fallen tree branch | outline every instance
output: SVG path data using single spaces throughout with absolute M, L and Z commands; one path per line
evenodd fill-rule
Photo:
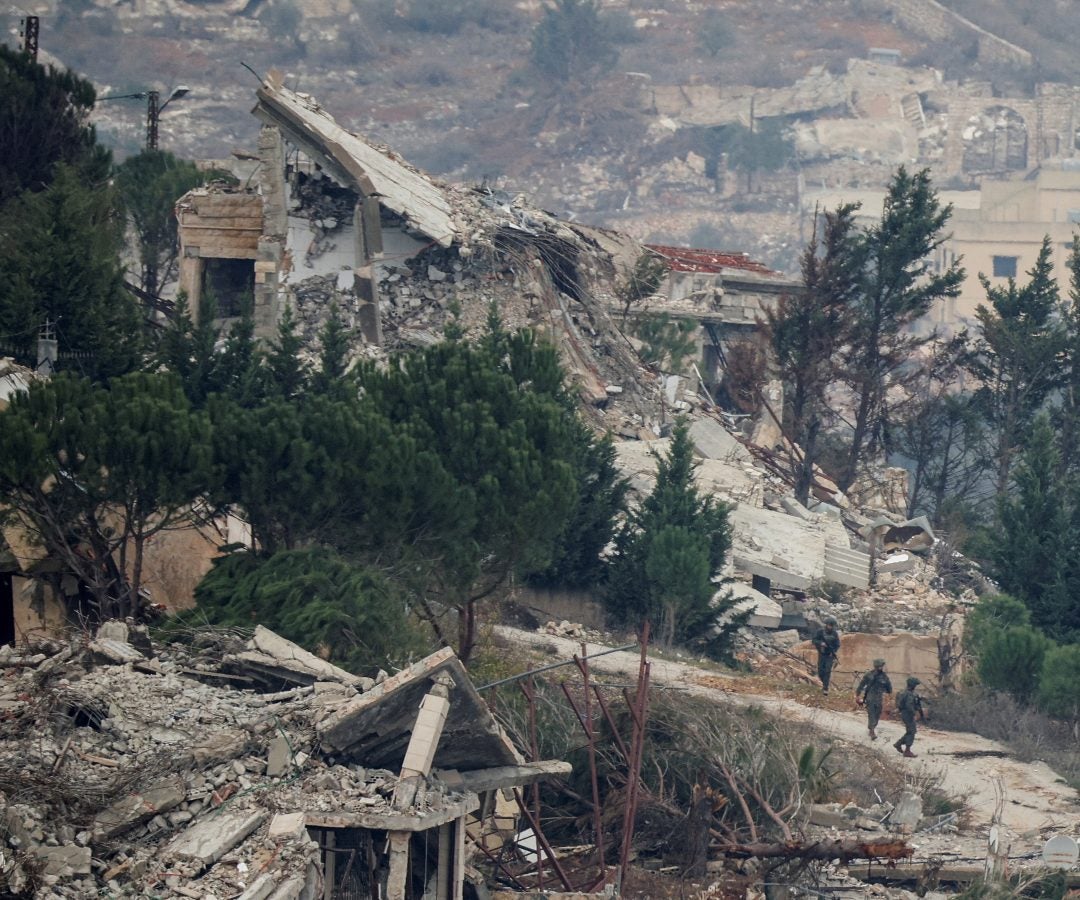
M 903 840 L 865 841 L 847 839 L 806 843 L 795 841 L 771 844 L 765 843 L 723 844 L 713 848 L 729 857 L 746 858 L 773 858 L 827 860 L 840 859 L 843 863 L 853 859 L 875 859 L 896 860 L 910 858 L 914 850 Z

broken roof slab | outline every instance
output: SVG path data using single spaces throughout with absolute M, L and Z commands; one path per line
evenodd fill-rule
M 788 514 L 741 504 L 732 512 L 733 549 L 732 556 L 735 568 L 769 579 L 777 587 L 803 591 L 809 588 L 813 582 L 823 580 L 825 572 L 826 534 L 819 527 Z
M 492 716 L 461 663 L 450 648 L 445 648 L 389 678 L 369 691 L 345 703 L 316 726 L 323 748 L 358 757 L 364 765 L 400 769 L 422 700 L 431 689 L 435 677 L 448 674 L 455 684 L 449 693 L 450 711 L 434 757 L 436 767 L 464 771 L 499 766 L 517 766 L 524 762 Z
M 343 128 L 311 98 L 283 87 L 278 73 L 272 73 L 257 91 L 258 103 L 252 113 L 262 121 L 279 128 L 285 137 L 343 185 L 354 188 L 365 196 L 374 196 L 385 206 L 405 218 L 410 225 L 444 247 L 452 245 L 456 232 L 450 205 L 442 189 L 415 169 Z

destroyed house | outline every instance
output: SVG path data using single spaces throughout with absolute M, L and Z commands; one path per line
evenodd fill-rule
M 758 342 L 760 322 L 782 294 L 801 290 L 799 281 L 776 272 L 742 253 L 653 244 L 646 247 L 665 264 L 667 274 L 658 292 L 658 296 L 641 315 L 665 315 L 673 319 L 691 320 L 699 325 L 694 334 L 699 348 L 696 355 L 704 383 L 711 393 L 721 384 L 727 352 L 736 344 L 742 342 Z
M 274 73 L 259 88 L 253 113 L 261 122 L 257 183 L 238 191 L 218 188 L 193 190 L 178 202 L 181 267 L 180 285 L 195 310 L 204 291 L 213 292 L 222 319 L 238 316 L 241 302 L 252 301 L 257 335 L 271 336 L 288 297 L 299 282 L 318 276 L 330 281 L 334 299 L 354 318 L 368 343 L 382 343 L 378 288 L 380 270 L 388 260 L 402 261 L 432 246 L 449 247 L 457 233 L 444 190 L 388 150 L 344 129 L 310 97 L 285 88 Z
M 0 649 L 0 773 L 0 836 L 22 850 L 0 869 L 0 895 L 42 870 L 53 876 L 53 896 L 132 896 L 310 900 L 410 900 L 478 897 L 472 861 L 480 841 L 490 840 L 497 796 L 571 769 L 557 761 L 526 763 L 497 724 L 452 650 L 443 649 L 394 675 L 355 677 L 260 626 L 248 641 L 235 634 L 201 631 L 188 643 L 156 644 L 141 630 L 116 621 L 104 624 L 93 639 Z

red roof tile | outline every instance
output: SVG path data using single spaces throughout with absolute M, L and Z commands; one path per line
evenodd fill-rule
M 753 260 L 745 253 L 735 253 L 711 250 L 650 244 L 646 246 L 666 260 L 671 270 L 685 272 L 719 273 L 723 269 L 737 269 L 765 275 L 776 274 L 760 262 Z

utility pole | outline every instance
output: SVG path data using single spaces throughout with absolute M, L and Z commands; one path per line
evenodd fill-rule
M 29 57 L 32 62 L 37 62 L 39 42 L 39 16 L 26 16 L 21 20 L 23 43 L 23 53 Z
M 159 103 L 159 92 L 156 90 L 152 90 L 147 93 L 146 145 L 147 150 L 158 150 L 158 122 L 160 110 Z

